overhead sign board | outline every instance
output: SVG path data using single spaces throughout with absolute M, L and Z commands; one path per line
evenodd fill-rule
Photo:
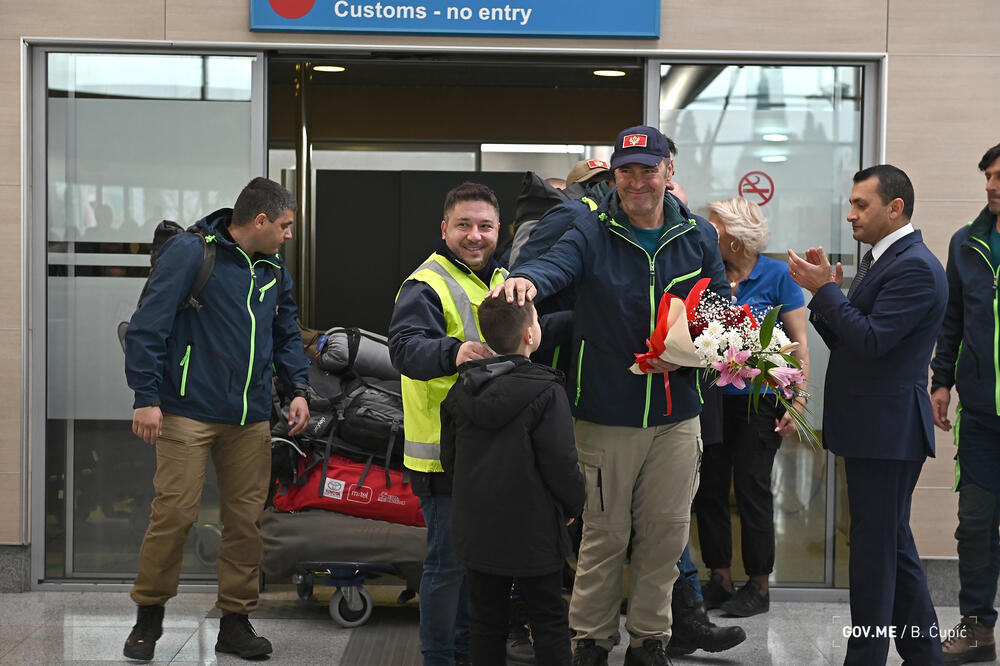
M 500 0 L 470 2 L 466 0 L 389 0 L 376 2 L 352 0 L 250 0 L 250 31 L 296 32 L 449 34 L 460 35 L 535 36 L 658 39 L 660 28 L 660 0 L 620 0 L 610 4 L 604 0 Z

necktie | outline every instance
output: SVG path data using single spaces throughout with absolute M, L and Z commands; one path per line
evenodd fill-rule
M 870 248 L 864 255 L 859 265 L 857 273 L 848 291 L 848 299 L 852 296 L 860 285 L 868 271 L 871 265 L 873 258 L 872 250 Z

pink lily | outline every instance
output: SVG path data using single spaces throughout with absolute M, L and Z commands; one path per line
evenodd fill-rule
M 775 367 L 769 369 L 767 372 L 772 384 L 781 390 L 786 399 L 791 399 L 793 395 L 792 391 L 788 387 L 803 381 L 804 375 L 800 369 L 787 367 Z
M 742 389 L 746 387 L 745 379 L 751 379 L 760 373 L 759 369 L 747 367 L 746 362 L 750 355 L 749 350 L 739 351 L 734 347 L 730 346 L 722 362 L 715 362 L 711 364 L 720 374 L 717 383 L 718 387 L 731 384 L 738 389 Z

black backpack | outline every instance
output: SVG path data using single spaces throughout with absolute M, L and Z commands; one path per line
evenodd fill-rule
M 337 423 L 331 436 L 332 443 L 346 443 L 348 450 L 343 452 L 349 456 L 357 458 L 358 454 L 375 456 L 375 461 L 384 466 L 399 469 L 403 468 L 403 448 L 404 434 L 401 390 L 399 381 L 356 378 L 345 387 L 342 401 L 337 411 Z

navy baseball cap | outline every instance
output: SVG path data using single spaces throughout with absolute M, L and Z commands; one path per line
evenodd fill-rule
M 636 163 L 646 166 L 656 166 L 665 158 L 669 158 L 670 154 L 667 138 L 658 129 L 648 126 L 634 126 L 620 132 L 616 139 L 610 166 L 614 170 L 624 165 Z

